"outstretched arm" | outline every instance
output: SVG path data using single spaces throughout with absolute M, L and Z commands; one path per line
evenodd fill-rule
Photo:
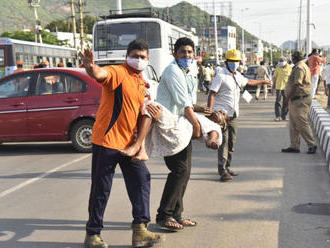
M 83 51 L 80 51 L 79 54 L 81 56 L 84 68 L 85 68 L 88 75 L 93 78 L 97 81 L 99 82 L 103 82 L 108 76 L 108 75 L 107 71 L 102 68 L 94 63 L 94 56 L 92 51 L 88 48 Z
M 272 82 L 268 80 L 254 80 L 250 79 L 247 84 L 251 86 L 254 86 L 264 84 L 271 85 Z

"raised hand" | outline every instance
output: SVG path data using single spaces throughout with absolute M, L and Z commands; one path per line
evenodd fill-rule
M 82 51 L 79 52 L 79 56 L 81 57 L 83 64 L 84 67 L 87 68 L 91 68 L 94 63 L 94 55 L 91 49 L 90 48 L 84 49 L 83 53 Z

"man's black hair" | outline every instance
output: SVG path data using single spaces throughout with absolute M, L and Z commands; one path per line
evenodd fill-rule
M 194 51 L 194 42 L 190 39 L 186 37 L 181 37 L 183 38 L 180 38 L 175 42 L 174 47 L 174 53 L 178 53 L 177 52 L 180 48 L 182 46 L 186 46 L 188 45 L 192 47 Z
M 265 61 L 261 61 L 260 64 L 261 65 L 265 65 Z
M 312 51 L 312 54 L 314 54 L 318 52 L 318 49 L 314 48 Z
M 127 55 L 129 55 L 132 50 L 138 50 L 142 51 L 143 50 L 147 50 L 147 53 L 149 48 L 149 47 L 147 43 L 145 43 L 147 42 L 141 39 L 137 39 L 132 41 L 131 41 L 128 46 L 127 51 Z

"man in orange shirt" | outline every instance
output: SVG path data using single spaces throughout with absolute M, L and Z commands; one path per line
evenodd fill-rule
M 320 64 L 322 63 L 326 63 L 327 59 L 325 58 L 321 58 L 317 52 L 317 49 L 313 49 L 311 54 L 308 59 L 308 65 L 311 72 L 312 82 L 312 88 L 311 95 L 313 99 L 314 97 L 318 83 L 320 74 Z
M 133 247 L 141 247 L 150 246 L 160 241 L 160 236 L 148 231 L 147 224 L 150 220 L 149 206 L 150 194 L 150 174 L 143 161 L 133 161 L 131 157 L 122 155 L 119 150 L 125 149 L 133 143 L 135 138 L 134 133 L 139 118 L 140 109 L 144 102 L 145 92 L 145 85 L 141 73 L 148 63 L 148 45 L 142 40 L 134 40 L 128 45 L 126 61 L 124 64 L 116 66 L 106 66 L 102 68 L 94 63 L 93 54 L 91 50 L 87 49 L 81 54 L 84 66 L 88 74 L 102 84 L 102 96 L 95 123 L 93 129 L 92 141 L 93 145 L 92 170 L 92 182 L 89 203 L 89 219 L 86 226 L 86 230 L 85 247 L 108 247 L 106 243 L 101 239 L 100 233 L 103 227 L 103 217 L 105 209 L 111 189 L 114 172 L 117 164 L 119 164 L 122 171 L 130 201 L 133 209 L 133 221 L 132 226 L 133 232 L 132 243 Z M 147 132 L 149 129 L 138 129 L 139 136 L 144 137 L 141 132 Z M 151 123 L 152 118 L 143 118 L 143 121 Z M 154 117 L 159 118 L 160 114 Z
M 24 63 L 20 60 L 18 60 L 16 64 L 17 68 L 17 70 L 16 68 L 14 72 L 17 72 L 24 71 L 23 64 Z

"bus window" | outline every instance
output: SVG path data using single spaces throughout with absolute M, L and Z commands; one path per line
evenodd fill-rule
M 141 22 L 137 23 L 121 23 L 101 24 L 96 27 L 95 42 L 95 51 L 120 50 L 126 50 L 129 43 L 135 39 L 142 39 L 146 41 L 151 49 L 154 48 L 160 48 L 161 46 L 160 26 L 158 23 L 150 22 Z
M 3 48 L 1 49 L 0 50 L 0 67 L 6 66 L 5 65 L 5 53 Z

